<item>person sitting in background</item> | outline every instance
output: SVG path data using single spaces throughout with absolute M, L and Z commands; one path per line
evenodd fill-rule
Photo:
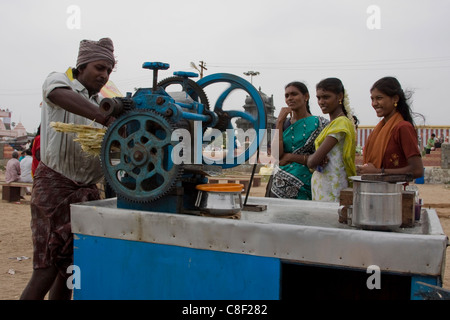
M 386 77 L 375 82 L 371 89 L 371 94 L 372 106 L 375 110 L 378 117 L 383 117 L 370 135 L 364 149 L 364 165 L 357 167 L 360 174 L 384 173 L 395 174 L 412 174 L 414 178 L 419 178 L 423 176 L 423 164 L 420 151 L 418 145 L 418 138 L 414 126 L 413 116 L 405 94 L 398 80 L 393 77 Z
M 441 148 L 441 146 L 443 142 L 443 137 L 439 136 L 441 137 L 436 138 L 436 140 L 434 146 L 435 149 Z
M 26 155 L 26 150 L 23 150 L 21 153 L 20 157 L 19 158 L 20 163 L 25 157 Z
M 20 165 L 20 161 L 18 160 L 19 156 L 18 152 L 14 151 L 12 154 L 12 158 L 7 162 L 5 175 L 5 179 L 6 183 L 14 182 L 19 181 L 21 173 Z
M 31 173 L 32 162 L 33 160 L 31 155 L 31 151 L 32 150 L 28 149 L 25 152 L 25 156 L 20 163 L 21 173 L 20 177 L 19 182 L 32 183 L 33 179 Z M 25 187 L 21 188 L 21 194 L 22 196 L 26 194 L 31 194 L 31 188 L 29 187 Z
M 33 179 L 31 175 L 31 168 L 33 159 L 32 158 L 30 149 L 25 150 L 25 157 L 20 161 L 20 165 L 21 173 L 19 181 L 21 182 L 32 183 Z
M 433 133 L 429 139 L 428 138 L 427 144 L 425 148 L 426 154 L 430 154 L 431 150 L 434 150 L 436 140 L 435 139 L 435 134 Z

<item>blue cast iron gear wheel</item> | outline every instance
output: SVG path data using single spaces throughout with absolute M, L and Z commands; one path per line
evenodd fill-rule
M 194 81 L 190 79 L 185 79 L 182 77 L 177 76 L 173 76 L 162 80 L 158 83 L 158 87 L 162 87 L 164 89 L 171 85 L 177 84 L 178 85 L 183 85 L 184 81 L 186 81 L 187 87 L 186 92 L 193 100 L 201 103 L 204 105 L 205 109 L 209 110 L 209 101 L 206 94 L 202 88 Z
M 209 105 L 209 101 L 207 96 L 203 89 L 194 81 L 190 79 L 186 79 L 182 77 L 178 76 L 173 76 L 168 78 L 164 79 L 158 83 L 158 87 L 162 87 L 163 89 L 167 91 L 167 88 L 171 85 L 178 85 L 185 86 L 188 88 L 183 88 L 188 95 L 195 101 L 201 103 L 204 107 L 203 114 L 207 115 L 208 113 L 205 111 L 210 109 Z M 210 125 L 210 122 L 203 122 L 202 126 L 204 132 Z
M 126 200 L 133 202 L 150 202 L 162 197 L 172 190 L 181 177 L 183 170 L 182 165 L 176 165 L 171 162 L 171 151 L 178 141 L 171 141 L 171 134 L 177 128 L 169 119 L 153 110 L 143 109 L 135 109 L 124 114 L 113 122 L 107 130 L 102 143 L 100 158 L 106 180 L 116 193 Z

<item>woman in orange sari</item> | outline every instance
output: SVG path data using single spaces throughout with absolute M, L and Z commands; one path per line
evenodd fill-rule
M 423 176 L 423 165 L 420 151 L 418 145 L 418 141 L 411 110 L 401 86 L 397 79 L 393 77 L 386 77 L 375 82 L 371 89 L 371 94 L 372 106 L 375 110 L 378 117 L 383 117 L 369 137 L 364 149 L 364 165 L 358 168 L 359 174 L 381 173 L 398 174 L 412 174 L 414 179 Z

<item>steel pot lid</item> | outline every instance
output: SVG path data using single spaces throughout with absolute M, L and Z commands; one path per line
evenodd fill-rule
M 384 183 L 397 183 L 402 184 L 407 182 L 412 181 L 412 175 L 408 174 L 363 174 L 365 175 L 357 176 L 352 176 L 348 178 L 354 181 L 377 183 L 381 182 Z

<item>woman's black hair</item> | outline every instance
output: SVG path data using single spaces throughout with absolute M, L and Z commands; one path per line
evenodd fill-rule
M 295 87 L 304 95 L 308 94 L 309 96 L 309 92 L 307 86 L 303 83 L 298 81 L 294 81 L 289 83 L 285 86 L 285 89 L 291 86 L 293 86 Z M 309 98 L 306 104 L 306 108 L 308 113 L 311 114 L 309 103 Z
M 398 80 L 394 77 L 387 76 L 380 79 L 374 83 L 370 91 L 376 89 L 380 91 L 390 97 L 395 97 L 393 96 L 398 95 L 399 99 L 396 109 L 401 114 L 405 121 L 410 122 L 414 126 L 415 126 L 413 118 L 413 115 L 419 115 L 412 112 L 409 103 L 411 96 L 411 92 L 405 93 L 400 84 Z
M 340 79 L 336 78 L 328 78 L 321 80 L 316 86 L 316 90 L 321 89 L 335 93 L 337 95 L 341 93 L 343 94 L 342 105 L 344 105 L 345 94 L 345 90 L 343 85 Z M 347 112 L 343 106 L 343 111 L 346 116 L 347 116 Z

